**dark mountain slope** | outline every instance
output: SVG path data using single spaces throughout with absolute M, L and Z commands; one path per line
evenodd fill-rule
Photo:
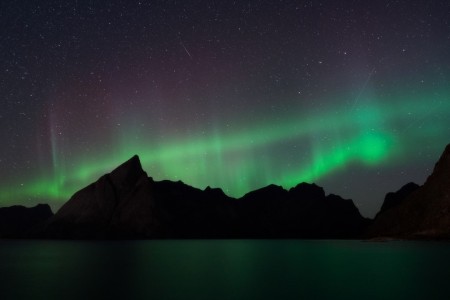
M 424 185 L 412 192 L 403 200 L 397 205 L 379 213 L 375 220 L 373 225 L 368 229 L 368 237 L 389 237 L 413 239 L 418 238 L 433 239 L 450 238 L 450 145 L 448 145 L 436 164 L 432 173 L 427 179 Z

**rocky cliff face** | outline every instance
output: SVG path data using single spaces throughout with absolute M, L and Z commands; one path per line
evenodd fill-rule
M 448 145 L 436 164 L 432 173 L 421 187 L 412 192 L 399 204 L 379 213 L 375 220 L 373 225 L 368 229 L 368 236 L 373 237 L 379 237 L 383 236 L 387 237 L 406 238 L 424 238 L 429 239 L 450 238 L 450 145 Z
M 138 157 L 136 156 L 75 194 L 56 214 L 49 222 L 46 231 L 46 236 L 60 238 L 283 238 L 350 238 L 358 236 L 369 222 L 361 216 L 351 200 L 346 200 L 334 195 L 325 196 L 323 189 L 313 184 L 300 184 L 288 191 L 278 186 L 272 185 L 249 193 L 240 199 L 233 199 L 224 194 L 222 190 L 208 187 L 204 190 L 197 189 L 180 182 L 165 181 L 155 182 L 143 171 Z

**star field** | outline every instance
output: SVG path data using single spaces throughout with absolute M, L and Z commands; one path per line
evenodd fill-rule
M 450 3 L 446 1 L 86 1 L 78 0 L 35 3 L 23 1 L 3 1 L 0 5 L 0 180 L 0 205 L 48 203 L 57 209 L 75 192 L 135 154 L 140 156 L 144 170 L 155 179 L 179 180 L 200 188 L 208 186 L 221 187 L 229 195 L 239 197 L 252 190 L 273 183 L 289 188 L 303 181 L 318 183 L 328 192 L 352 199 L 364 215 L 372 217 L 378 210 L 387 192 L 396 190 L 409 181 L 423 184 L 450 138 Z

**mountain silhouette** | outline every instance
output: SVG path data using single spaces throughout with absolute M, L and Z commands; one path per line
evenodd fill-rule
M 368 230 L 367 236 L 372 237 L 388 237 L 412 239 L 446 239 L 450 238 L 450 143 L 446 148 L 436 164 L 432 173 L 427 179 L 423 186 L 417 188 L 413 186 L 405 187 L 396 194 L 399 195 L 402 190 L 407 192 L 402 199 L 397 200 L 395 204 L 386 204 L 387 197 L 385 203 L 386 208 L 381 210 Z
M 35 207 L 12 206 L 0 209 L 0 238 L 31 238 L 97 239 L 203 238 L 361 238 L 450 239 L 450 145 L 448 145 L 422 187 L 410 182 L 396 192 L 387 194 L 380 210 L 373 221 L 362 217 L 353 202 L 332 194 L 325 195 L 324 189 L 314 184 L 302 183 L 288 190 L 276 185 L 270 185 L 248 193 L 239 199 L 230 198 L 221 189 L 208 187 L 203 190 L 192 187 L 180 181 L 155 181 L 143 170 L 138 156 L 134 156 L 109 173 L 102 176 L 95 182 L 76 192 L 54 215 L 48 205 L 40 204 Z
M 115 169 L 110 173 L 102 176 L 95 182 L 75 193 L 48 222 L 46 233 L 49 237 L 74 238 L 105 238 L 111 236 L 122 237 L 149 237 L 153 236 L 158 227 L 154 214 L 154 192 L 146 173 L 143 171 L 138 156 L 133 157 Z
M 35 234 L 36 230 L 40 230 L 46 220 L 53 216 L 51 209 L 48 204 L 39 204 L 34 207 L 28 208 L 21 206 L 15 206 L 0 208 L 0 238 L 26 238 Z
M 143 171 L 138 156 L 134 156 L 110 173 L 102 176 L 95 182 L 75 193 L 47 223 L 44 236 L 52 238 L 86 239 L 145 238 L 356 238 L 365 230 L 370 221 L 362 217 L 351 200 L 346 200 L 334 195 L 326 196 L 323 189 L 314 184 L 301 183 L 288 191 L 279 186 L 271 185 L 247 194 L 240 199 L 229 198 L 221 189 L 207 187 L 204 191 L 185 184 L 181 181 L 175 182 L 167 180 L 155 181 Z
M 357 237 L 370 221 L 362 217 L 351 200 L 345 200 L 338 196 L 334 195 L 325 196 L 324 189 L 314 184 L 302 183 L 287 191 L 279 186 L 273 185 L 248 193 L 238 200 L 240 205 L 240 214 L 244 236 L 267 238 L 348 238 Z

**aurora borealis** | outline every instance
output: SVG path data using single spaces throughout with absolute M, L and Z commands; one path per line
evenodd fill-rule
M 290 1 L 276 3 L 256 1 L 80 1 L 46 1 L 45 5 L 3 0 L 0 6 L 0 97 L 2 105 L 0 112 L 0 205 L 48 203 L 57 209 L 75 192 L 137 153 L 147 173 L 156 180 L 179 180 L 199 188 L 220 187 L 229 195 L 239 197 L 252 190 L 273 183 L 289 188 L 303 181 L 318 183 L 327 191 L 353 200 L 365 216 L 373 216 L 381 205 L 385 194 L 411 181 L 423 184 L 450 138 L 450 3 L 445 1 Z

